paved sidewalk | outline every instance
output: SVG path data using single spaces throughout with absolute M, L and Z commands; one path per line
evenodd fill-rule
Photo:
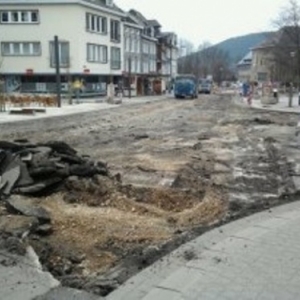
M 134 277 L 117 290 L 106 297 L 107 300 L 187 300 L 233 300 L 242 299 L 277 300 L 300 299 L 300 201 L 289 204 L 236 221 L 211 231 L 184 245 L 174 252 Z
M 82 103 L 78 104 L 75 104 L 75 99 L 73 105 L 68 105 L 66 99 L 62 104 L 62 108 L 54 107 L 46 107 L 46 113 L 37 113 L 34 115 L 11 115 L 7 112 L 0 112 L 0 124 L 3 123 L 30 120 L 69 115 L 100 110 L 107 109 L 115 108 L 121 105 L 130 105 L 134 104 L 150 102 L 162 100 L 172 97 L 171 95 L 164 95 L 162 96 L 152 96 L 138 97 L 134 97 L 130 99 L 126 98 L 123 98 L 122 104 L 118 105 L 113 104 L 109 104 L 105 102 L 105 98 L 100 98 L 100 100 L 92 99 L 82 99 Z
M 265 105 L 261 103 L 261 100 L 252 100 L 252 104 L 251 107 L 253 108 L 265 110 L 282 112 L 295 113 L 299 113 L 300 115 L 300 107 L 298 103 L 298 95 L 294 95 L 292 102 L 292 107 L 288 107 L 289 100 L 287 96 L 283 95 L 281 95 L 277 104 L 269 105 Z M 248 106 L 246 99 L 239 96 L 235 96 L 235 102 L 238 104 L 243 104 L 247 106 Z

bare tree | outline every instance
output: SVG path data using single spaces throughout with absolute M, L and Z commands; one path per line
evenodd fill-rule
M 277 80 L 292 81 L 296 82 L 299 89 L 300 87 L 300 17 L 300 6 L 297 0 L 289 0 L 286 6 L 282 8 L 277 17 L 273 22 L 274 26 L 279 30 L 272 42 L 272 47 L 270 47 L 272 54 L 272 58 L 269 65 L 271 76 Z
M 186 55 L 181 57 L 178 61 L 178 69 L 179 73 L 189 73 L 194 74 L 198 78 L 204 78 L 211 74 L 219 83 L 223 79 L 227 78 L 230 71 L 230 61 L 229 56 L 226 52 L 219 48 L 214 46 L 208 41 L 204 41 L 197 47 L 197 51 L 195 48 L 189 47 L 187 48 L 191 51 Z M 192 44 L 183 43 L 184 46 L 188 46 Z
M 181 38 L 179 41 L 179 50 L 178 67 L 178 71 L 180 74 L 184 74 L 191 73 L 191 69 L 193 68 L 193 59 L 192 61 L 193 54 L 195 50 L 193 43 L 192 43 L 186 39 Z
M 182 38 L 180 39 L 179 40 L 179 59 L 180 57 L 189 56 L 191 54 L 195 51 L 195 47 L 194 47 L 193 43 L 186 39 Z

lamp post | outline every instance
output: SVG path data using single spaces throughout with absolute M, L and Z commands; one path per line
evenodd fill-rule
M 59 41 L 58 36 L 54 36 L 54 53 L 55 61 L 56 79 L 56 85 L 57 103 L 58 107 L 61 107 L 61 87 L 60 68 L 60 60 L 59 45 Z
M 222 75 L 223 69 L 221 66 L 219 69 L 219 84 L 221 88 L 222 79 Z
M 292 79 L 290 83 L 289 90 L 289 107 L 292 107 L 293 90 L 294 72 L 293 67 L 292 69 Z M 293 64 L 294 58 L 296 53 L 294 51 L 290 52 L 291 60 L 292 67 L 293 66 Z
M 129 100 L 131 97 L 131 80 L 132 64 L 132 60 L 131 53 L 128 59 L 128 90 L 129 88 L 128 93 Z

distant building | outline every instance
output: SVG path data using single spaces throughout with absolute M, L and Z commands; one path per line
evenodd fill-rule
M 237 65 L 237 77 L 238 81 L 243 82 L 250 81 L 252 78 L 252 72 L 251 74 L 252 68 L 252 51 L 250 51 Z
M 156 37 L 157 33 L 159 33 L 161 26 L 156 20 L 147 20 L 139 11 L 132 9 L 128 12 L 128 16 L 138 24 L 142 29 L 140 33 L 140 55 L 140 72 L 136 74 L 135 79 L 133 83 L 137 91 L 137 94 L 145 95 L 149 95 L 155 92 L 154 86 L 154 82 L 157 76 L 157 70 L 156 66 L 157 56 L 157 46 L 158 40 Z
M 157 68 L 158 72 L 161 77 L 162 87 L 161 87 L 163 91 L 167 89 L 177 75 L 178 69 L 177 63 L 178 59 L 178 42 L 177 35 L 172 32 L 163 32 L 158 35 L 158 47 L 157 54 L 158 52 L 157 63 Z

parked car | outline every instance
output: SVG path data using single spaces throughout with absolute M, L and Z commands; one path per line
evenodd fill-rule
M 199 86 L 198 93 L 201 93 L 210 94 L 212 90 L 212 81 L 208 79 L 200 79 L 199 82 Z
M 188 97 L 193 98 L 191 99 L 197 98 L 198 92 L 197 93 L 198 86 L 196 77 L 193 75 L 178 75 L 175 79 L 174 90 L 175 98 L 179 99 L 180 98 L 184 98 Z

